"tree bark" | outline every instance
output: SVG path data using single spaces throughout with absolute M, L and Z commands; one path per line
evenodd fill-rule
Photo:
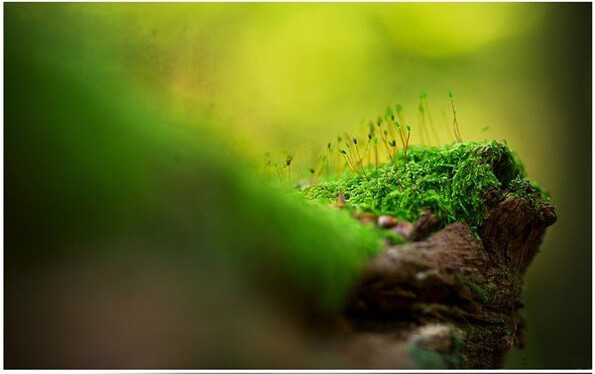
M 453 223 L 430 235 L 438 220 L 429 212 L 415 223 L 406 244 L 388 247 L 368 264 L 360 281 L 354 291 L 344 316 L 348 326 L 349 343 L 346 348 L 355 366 L 381 368 L 497 368 L 501 366 L 505 355 L 512 346 L 524 346 L 526 340 L 524 322 L 518 313 L 523 306 L 521 296 L 525 271 L 537 252 L 546 228 L 556 221 L 556 213 L 553 205 L 505 194 L 497 199 L 492 197 L 483 224 L 475 235 L 464 223 Z

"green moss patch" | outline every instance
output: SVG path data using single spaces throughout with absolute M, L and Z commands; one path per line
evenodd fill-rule
M 526 178 L 525 171 L 515 152 L 503 142 L 491 140 L 491 141 L 458 143 L 439 147 L 410 147 L 405 158 L 402 151 L 396 154 L 394 162 L 382 164 L 377 167 L 367 166 L 366 171 L 336 179 L 330 179 L 317 185 L 304 188 L 303 193 L 310 199 L 325 203 L 336 202 L 341 191 L 345 194 L 346 210 L 369 212 L 376 214 L 387 214 L 414 222 L 428 209 L 441 218 L 444 224 L 460 221 L 467 223 L 475 231 L 482 223 L 488 195 L 499 196 L 507 192 L 528 198 L 535 203 L 548 199 L 539 186 Z

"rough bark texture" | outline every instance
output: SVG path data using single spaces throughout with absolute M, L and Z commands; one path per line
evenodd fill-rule
M 497 198 L 492 197 L 477 236 L 464 223 L 453 223 L 432 234 L 438 222 L 430 212 L 413 224 L 408 243 L 388 248 L 369 263 L 345 313 L 351 343 L 347 349 L 355 364 L 364 367 L 387 368 L 499 368 L 510 347 L 525 345 L 524 323 L 517 314 L 522 305 L 521 296 L 525 271 L 537 252 L 546 228 L 556 221 L 556 213 L 553 206 L 506 194 Z

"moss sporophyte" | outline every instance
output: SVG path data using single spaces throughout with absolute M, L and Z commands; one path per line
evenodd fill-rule
M 457 221 L 466 222 L 475 233 L 481 225 L 488 200 L 498 197 L 503 198 L 507 194 L 528 199 L 530 203 L 547 202 L 548 198 L 538 185 L 528 179 L 516 153 L 504 142 L 492 140 L 477 142 L 464 142 L 461 136 L 452 91 L 448 94 L 452 115 L 452 123 L 448 131 L 456 141 L 447 145 L 431 146 L 440 140 L 434 128 L 426 94 L 421 92 L 418 110 L 418 125 L 421 145 L 411 145 L 412 128 L 405 115 L 402 105 L 387 108 L 385 115 L 367 123 L 360 138 L 346 133 L 337 137 L 335 142 L 328 142 L 323 153 L 311 158 L 319 161 L 305 170 L 307 182 L 300 185 L 300 190 L 308 199 L 327 204 L 335 204 L 340 200 L 342 209 L 355 213 L 371 213 L 377 215 L 390 215 L 412 223 L 429 210 L 440 219 L 443 225 Z M 290 155 L 285 158 L 285 173 L 274 163 L 280 181 L 285 185 L 291 185 L 291 162 L 294 156 Z M 270 174 L 270 159 L 267 154 L 266 163 L 267 173 Z

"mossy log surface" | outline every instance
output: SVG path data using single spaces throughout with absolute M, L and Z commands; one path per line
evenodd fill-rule
M 521 295 L 524 273 L 537 251 L 546 228 L 557 220 L 553 207 L 547 206 L 538 211 L 521 199 L 507 198 L 493 206 L 480 231 L 481 240 L 475 237 L 464 223 L 453 223 L 426 239 L 388 248 L 370 262 L 346 313 L 354 334 L 354 343 L 363 366 L 380 367 L 415 367 L 496 368 L 501 366 L 504 356 L 512 346 L 523 346 L 525 342 L 524 322 L 516 315 L 522 306 Z
M 512 157 L 489 157 L 487 163 L 501 184 L 497 188 L 491 187 L 483 191 L 477 191 L 482 198 L 481 217 L 471 222 L 440 219 L 429 210 L 414 222 L 404 244 L 390 245 L 369 261 L 360 280 L 354 289 L 344 314 L 343 332 L 348 340 L 345 349 L 354 366 L 372 368 L 501 368 L 506 353 L 514 346 L 523 347 L 526 341 L 525 322 L 521 317 L 523 278 L 527 268 L 537 253 L 546 229 L 556 221 L 556 212 L 547 195 L 525 177 L 520 163 L 508 162 Z M 511 152 L 507 146 L 497 152 Z M 507 166 L 500 161 L 507 160 Z

